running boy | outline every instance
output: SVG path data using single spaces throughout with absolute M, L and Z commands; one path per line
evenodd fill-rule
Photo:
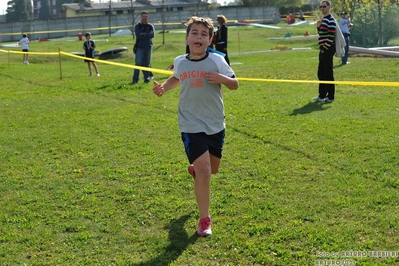
M 236 90 L 239 84 L 234 72 L 221 55 L 206 52 L 212 40 L 214 28 L 211 18 L 193 17 L 188 22 L 186 33 L 186 40 L 190 50 L 189 54 L 176 57 L 174 61 L 174 74 L 162 84 L 154 82 L 153 92 L 160 97 L 167 91 L 180 85 L 180 91 L 178 111 L 178 123 L 188 159 L 190 163 L 189 172 L 194 178 L 194 189 L 199 211 L 199 221 L 197 233 L 200 236 L 207 236 L 212 234 L 210 212 L 210 182 L 211 174 L 217 174 L 222 156 L 222 149 L 224 141 L 225 130 L 224 107 L 222 95 L 222 84 L 231 90 Z
M 29 46 L 28 48 L 29 39 L 27 38 L 27 34 L 23 34 L 21 40 L 18 42 L 21 44 L 22 52 L 29 52 Z M 24 53 L 23 56 L 23 64 L 29 64 L 28 60 L 28 56 L 30 56 L 26 53 Z
M 85 50 L 85 57 L 90 58 L 94 58 L 95 54 L 95 48 L 96 46 L 94 41 L 92 40 L 91 39 L 91 33 L 89 32 L 88 31 L 85 35 L 86 40 L 83 45 L 83 49 Z M 97 77 L 98 76 L 100 76 L 96 62 L 89 60 L 85 60 L 85 62 L 87 62 L 89 72 L 89 76 L 92 76 L 92 71 L 91 64 L 95 69 Z

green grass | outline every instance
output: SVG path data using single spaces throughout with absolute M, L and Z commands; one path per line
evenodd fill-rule
M 397 257 L 386 258 L 330 256 L 332 252 L 359 251 L 398 251 L 399 127 L 397 121 L 399 96 L 395 87 L 354 86 L 350 84 L 337 86 L 336 102 L 329 104 L 314 104 L 310 99 L 318 94 L 316 84 L 241 81 L 238 91 L 224 91 L 227 125 L 223 159 L 220 172 L 212 178 L 211 197 L 214 236 L 199 239 L 195 235 L 198 216 L 193 190 L 193 182 L 186 170 L 188 165 L 177 125 L 178 88 L 159 98 L 152 94 L 150 84 L 130 85 L 132 69 L 98 63 L 102 77 L 87 77 L 87 65 L 78 59 L 62 56 L 62 81 L 57 57 L 32 54 L 29 66 L 22 65 L 21 55 L 0 53 L 0 264 L 6 265 L 314 265 L 317 259 L 349 259 L 360 265 L 396 265 L 399 261 Z M 303 35 L 308 29 L 312 35 L 313 26 L 274 31 L 252 28 L 229 28 L 229 53 L 237 76 L 244 78 L 316 80 L 318 53 L 315 38 L 271 40 L 267 37 L 283 37 L 288 30 L 293 35 Z M 398 59 L 351 56 L 349 65 L 335 68 L 335 79 L 349 81 L 398 81 Z M 167 34 L 165 46 L 159 33 L 154 40 L 153 68 L 164 69 L 185 49 L 184 34 Z M 96 43 L 100 50 L 123 46 L 129 47 L 129 52 L 112 61 L 133 65 L 131 37 L 93 36 L 108 41 Z M 82 42 L 51 41 L 46 43 L 31 43 L 30 50 L 36 52 L 81 51 Z M 311 50 L 245 54 L 243 52 L 267 50 L 278 45 L 313 48 Z M 155 74 L 158 81 L 166 80 L 167 75 Z

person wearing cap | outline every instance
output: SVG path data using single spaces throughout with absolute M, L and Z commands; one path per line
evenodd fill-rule
M 339 21 L 339 26 L 346 42 L 345 53 L 344 57 L 342 57 L 342 63 L 343 65 L 351 63 L 347 61 L 348 59 L 349 48 L 350 42 L 350 30 L 353 25 L 349 16 L 346 12 L 341 12 L 341 17 Z

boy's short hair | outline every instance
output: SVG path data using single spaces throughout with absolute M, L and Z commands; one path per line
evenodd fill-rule
M 86 32 L 85 35 L 85 37 L 90 36 L 91 36 L 91 33 L 90 32 Z
M 25 34 L 21 35 L 25 38 L 27 37 L 27 34 L 23 33 Z
M 148 14 L 146 15 L 150 14 L 146 11 L 142 11 L 140 15 L 142 16 L 144 14 Z
M 205 27 L 209 29 L 209 37 L 210 39 L 213 35 L 214 29 L 213 23 L 211 18 L 205 17 L 200 17 L 194 16 L 189 19 L 187 24 L 186 35 L 188 36 L 190 31 L 193 24 L 201 24 L 205 26 Z

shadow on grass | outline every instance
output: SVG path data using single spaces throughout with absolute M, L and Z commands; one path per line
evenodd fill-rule
M 281 143 L 272 142 L 271 140 L 267 139 L 266 140 L 263 136 L 259 136 L 255 134 L 249 133 L 243 130 L 237 129 L 239 128 L 230 127 L 234 132 L 239 133 L 248 137 L 252 139 L 260 141 L 265 144 L 273 145 L 282 149 L 286 151 L 295 153 L 295 155 L 301 154 L 302 157 L 307 157 L 305 158 L 313 159 L 311 154 L 308 153 L 297 149 L 293 149 L 293 148 L 287 145 L 279 144 Z
M 326 107 L 326 103 L 316 102 L 309 102 L 309 103 L 300 108 L 294 109 L 290 116 L 293 116 L 303 114 L 308 114 L 312 112 L 318 111 L 322 111 L 327 109 L 331 107 Z
M 187 248 L 191 244 L 195 243 L 198 237 L 195 231 L 193 235 L 189 236 L 184 228 L 184 224 L 192 216 L 188 214 L 180 217 L 179 219 L 171 221 L 170 224 L 164 228 L 169 230 L 168 238 L 170 243 L 164 250 L 162 254 L 148 261 L 139 263 L 134 265 L 146 266 L 161 265 L 168 265 L 177 259 Z
M 341 64 L 333 66 L 333 69 L 340 68 L 347 65 L 348 64 Z

